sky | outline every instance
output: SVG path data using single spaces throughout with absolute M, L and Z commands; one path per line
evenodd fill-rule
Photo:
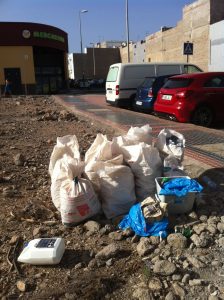
M 41 23 L 57 27 L 68 33 L 69 52 L 81 52 L 80 48 L 79 13 L 82 10 L 89 10 L 81 15 L 82 39 L 83 47 L 92 47 L 91 43 L 95 44 L 99 42 L 115 40 L 122 41 L 127 41 L 126 28 L 126 0 L 0 0 L 0 21 L 15 22 L 28 22 Z M 159 31 L 162 26 L 174 27 L 182 18 L 182 11 L 183 7 L 197 1 L 191 0 L 128 0 L 129 40 L 135 42 L 144 39 L 146 35 Z

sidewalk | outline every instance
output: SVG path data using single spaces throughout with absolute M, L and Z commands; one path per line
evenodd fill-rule
M 104 99 L 104 95 L 83 95 L 78 94 L 74 95 L 60 95 L 55 97 L 60 103 L 68 107 L 77 113 L 95 120 L 114 128 L 125 132 L 132 126 L 141 126 L 149 123 L 152 128 L 152 134 L 155 139 L 162 128 L 170 128 L 182 133 L 186 140 L 186 155 L 195 160 L 214 168 L 224 168 L 224 130 L 210 129 L 190 124 L 179 123 L 168 120 L 158 118 L 148 114 L 137 113 L 132 111 L 113 107 L 106 105 Z

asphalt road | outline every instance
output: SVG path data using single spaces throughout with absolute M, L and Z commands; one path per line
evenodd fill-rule
M 66 106 L 80 114 L 87 116 L 93 119 L 125 132 L 132 126 L 137 126 L 139 127 L 148 124 L 152 127 L 152 134 L 155 139 L 160 131 L 165 128 L 173 129 L 183 134 L 186 140 L 186 155 L 206 164 L 207 165 L 214 168 L 224 168 L 224 124 L 216 128 L 206 128 L 186 123 L 180 123 L 159 118 L 152 115 L 136 112 L 126 109 L 116 108 L 106 103 L 104 94 L 80 94 L 76 92 L 76 94 L 69 94 L 56 96 L 56 99 Z

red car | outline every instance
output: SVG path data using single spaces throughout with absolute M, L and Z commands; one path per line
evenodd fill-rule
M 202 73 L 197 73 L 178 75 L 168 79 L 168 80 L 159 92 L 154 105 L 154 110 L 156 115 L 167 116 L 171 119 L 181 122 L 191 122 L 198 125 L 209 127 L 215 121 L 224 121 L 224 72 L 200 72 Z

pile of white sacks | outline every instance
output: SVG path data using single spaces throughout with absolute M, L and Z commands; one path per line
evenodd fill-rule
M 173 130 L 163 129 L 159 134 L 154 144 L 151 133 L 152 129 L 148 124 L 142 127 L 131 127 L 126 135 L 114 137 L 112 141 L 108 140 L 106 135 L 98 134 L 95 140 L 88 150 L 85 155 L 85 162 L 81 161 L 79 150 L 79 145 L 76 136 L 69 135 L 57 138 L 57 143 L 51 155 L 49 167 L 49 171 L 51 178 L 51 192 L 52 200 L 57 209 L 61 212 L 62 222 L 65 224 L 75 224 L 96 214 L 103 211 L 108 219 L 127 213 L 133 204 L 155 194 L 155 178 L 163 175 L 168 176 L 174 176 L 181 175 L 181 163 L 183 158 L 185 142 L 183 135 Z

